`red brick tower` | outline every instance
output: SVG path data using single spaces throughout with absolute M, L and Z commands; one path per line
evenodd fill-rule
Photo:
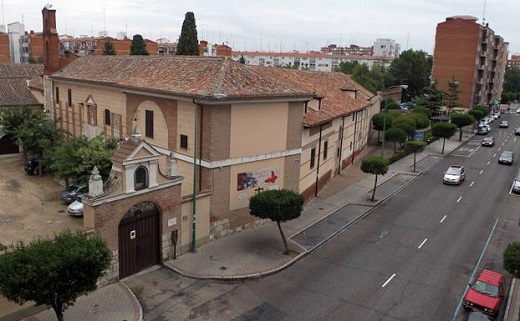
M 43 32 L 42 34 L 44 50 L 44 74 L 48 75 L 58 70 L 59 70 L 59 39 L 56 27 L 56 10 L 52 10 L 47 7 L 42 10 L 43 20 Z

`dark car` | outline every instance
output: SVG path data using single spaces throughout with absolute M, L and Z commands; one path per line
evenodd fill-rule
M 73 202 L 76 201 L 79 195 L 87 192 L 88 190 L 87 185 L 85 184 L 72 184 L 60 194 L 60 199 L 64 202 L 68 204 Z
M 495 141 L 494 137 L 493 137 L 489 136 L 491 137 L 486 137 L 482 140 L 481 145 L 484 146 L 493 146 L 495 145 Z
M 479 311 L 470 311 L 467 315 L 467 319 L 466 317 L 465 321 L 488 321 L 493 320 L 493 318 Z
M 499 156 L 498 161 L 499 164 L 504 164 L 511 165 L 513 164 L 514 156 L 513 152 L 511 151 L 503 151 L 501 155 Z
M 45 167 L 43 158 L 34 158 L 27 161 L 24 167 L 26 173 L 30 175 L 40 175 L 46 172 L 46 168 Z
M 464 298 L 463 303 L 465 310 L 481 311 L 489 315 L 494 316 L 498 314 L 501 304 L 506 292 L 506 285 L 504 276 L 502 274 L 489 270 L 483 270 L 474 280 L 471 284 Z
M 480 135 L 487 135 L 489 132 L 488 128 L 485 126 L 480 126 L 477 131 L 477 134 Z

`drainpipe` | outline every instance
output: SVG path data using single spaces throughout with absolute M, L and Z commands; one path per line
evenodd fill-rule
M 315 197 L 318 197 L 319 181 L 319 173 L 320 165 L 321 153 L 321 149 L 322 131 L 323 125 L 320 125 L 319 139 L 318 154 L 317 152 L 318 157 L 316 174 L 315 193 Z

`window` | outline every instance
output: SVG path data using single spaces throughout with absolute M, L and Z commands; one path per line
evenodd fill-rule
M 136 169 L 134 176 L 136 176 L 134 178 L 135 190 L 140 190 L 148 187 L 148 175 L 147 170 L 145 167 L 141 166 Z
M 67 92 L 68 98 L 67 103 L 68 101 L 68 106 L 71 107 L 72 107 L 72 93 L 71 89 L 68 89 Z
M 105 109 L 104 114 L 105 121 L 105 125 L 110 126 L 111 124 L 111 113 L 109 109 Z
M 56 103 L 59 103 L 60 101 L 59 91 L 59 87 L 56 87 L 55 90 L 55 99 Z
M 311 149 L 310 164 L 310 169 L 313 169 L 315 165 L 315 163 L 316 149 L 314 148 Z
M 181 134 L 180 137 L 180 147 L 183 148 L 187 149 L 188 147 L 188 136 L 186 135 Z
M 323 158 L 324 160 L 327 159 L 328 153 L 328 141 L 325 141 L 324 143 L 324 147 Z
M 145 133 L 146 137 L 148 137 L 153 138 L 154 134 L 154 130 L 153 115 L 153 111 L 149 110 L 146 110 L 145 115 Z

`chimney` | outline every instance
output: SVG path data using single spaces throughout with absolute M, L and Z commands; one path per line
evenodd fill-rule
M 43 30 L 42 35 L 44 50 L 44 75 L 49 75 L 58 70 L 59 70 L 59 39 L 56 27 L 56 10 L 52 10 L 46 7 L 42 10 L 43 22 Z

